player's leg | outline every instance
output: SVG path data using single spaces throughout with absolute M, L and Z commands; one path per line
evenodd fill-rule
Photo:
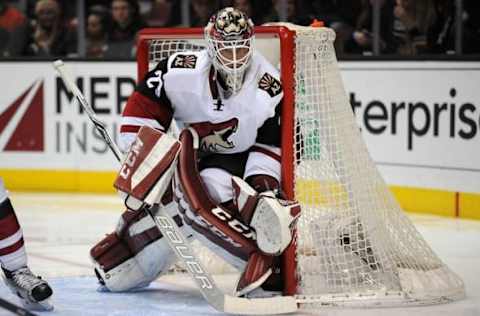
M 53 307 L 49 300 L 53 292 L 51 288 L 47 282 L 31 272 L 27 264 L 27 259 L 22 230 L 20 226 L 13 207 L 1 178 L 0 179 L 0 260 L 6 283 L 13 293 L 17 295 L 21 300 L 24 306 L 30 309 L 45 310 L 51 310 Z
M 244 222 L 255 230 L 257 243 L 262 251 L 273 255 L 278 255 L 287 247 L 291 240 L 291 228 L 292 222 L 298 215 L 300 210 L 299 206 L 286 200 L 281 196 L 279 179 L 280 175 L 280 166 L 277 160 L 266 154 L 252 151 L 236 154 L 212 154 L 200 160 L 199 165 L 200 175 L 207 191 L 214 203 L 222 205 L 237 213 Z M 245 181 L 240 178 L 245 177 Z
M 230 241 L 238 240 L 240 236 L 231 237 L 230 233 L 221 226 L 240 227 L 239 232 L 247 233 L 252 236 L 252 231 L 236 207 L 239 203 L 237 198 L 233 197 L 232 182 L 232 175 L 221 168 L 208 168 L 201 171 L 202 178 L 211 195 L 219 198 L 219 205 L 213 212 L 221 215 L 221 219 L 226 220 L 222 223 L 213 225 L 205 216 L 199 216 L 186 205 L 189 198 L 185 198 L 181 192 L 176 192 L 178 197 L 185 200 L 179 202 L 184 218 L 184 222 L 192 227 L 195 233 L 195 237 L 211 250 L 240 271 L 241 275 L 237 283 L 236 290 L 237 295 L 244 295 L 265 284 L 265 288 L 279 294 L 282 290 L 279 285 L 278 278 L 280 274 L 279 268 L 280 264 L 279 257 L 271 254 L 266 254 L 256 247 L 249 250 L 243 249 L 241 245 Z M 253 209 L 244 212 L 254 215 L 258 197 L 253 195 L 254 203 L 248 203 Z
M 146 131 L 141 129 L 135 140 L 116 181 L 115 186 L 125 199 L 125 203 L 128 208 L 121 216 L 116 231 L 108 235 L 91 249 L 91 257 L 95 266 L 95 272 L 101 285 L 101 289 L 113 291 L 129 291 L 147 286 L 161 274 L 167 271 L 176 258 L 168 243 L 161 234 L 153 220 L 143 209 L 148 206 L 153 212 L 156 207 L 162 207 L 182 228 L 184 235 L 188 237 L 188 232 L 184 231 L 183 224 L 177 212 L 176 204 L 172 201 L 171 186 L 171 180 L 179 147 L 175 142 L 161 136 L 158 131 Z M 154 157 L 153 160 L 147 157 Z
M 136 290 L 147 286 L 170 268 L 176 260 L 176 256 L 169 246 L 167 241 L 163 237 L 150 216 L 142 210 L 134 211 L 127 209 L 120 218 L 116 231 L 108 235 L 94 246 L 90 252 L 95 268 L 95 273 L 101 286 L 98 290 L 116 292 Z M 190 233 L 184 229 L 182 220 L 177 212 L 175 202 L 168 201 L 168 197 L 162 201 L 166 203 L 154 207 L 164 207 L 182 229 L 183 233 L 188 237 Z
M 176 188 L 175 193 L 180 213 L 182 214 L 184 223 L 190 227 L 197 240 L 242 273 L 242 280 L 241 285 L 237 286 L 238 294 L 243 294 L 240 290 L 250 291 L 259 286 L 272 274 L 272 264 L 275 257 L 263 253 L 258 249 L 255 239 L 255 232 L 247 225 L 243 223 L 238 211 L 232 201 L 233 192 L 231 183 L 232 175 L 221 168 L 208 168 L 201 171 L 202 184 L 197 181 L 188 184 L 184 182 Z M 219 203 L 215 204 L 209 194 L 218 198 Z M 208 187 L 209 191 L 204 187 Z
M 239 203 L 234 203 L 232 184 L 232 174 L 243 175 L 248 153 L 237 155 L 210 155 L 202 159 L 199 164 L 200 174 L 196 165 L 195 136 L 192 130 L 184 130 L 180 136 L 182 144 L 182 149 L 177 170 L 177 187 L 175 193 L 179 201 L 179 207 L 186 223 L 197 231 L 199 240 L 203 241 L 207 246 L 243 272 L 237 287 L 237 294 L 242 295 L 260 286 L 272 273 L 273 264 L 277 256 L 289 245 L 278 242 L 275 229 L 270 228 L 266 221 L 271 220 L 277 223 L 281 222 L 284 213 L 285 223 L 281 223 L 281 228 L 290 226 L 297 214 L 291 214 L 291 207 L 285 207 L 279 204 L 272 203 L 268 200 L 277 200 L 269 195 L 259 194 L 240 179 L 242 189 L 248 187 L 252 192 L 251 197 L 254 203 L 249 205 L 249 219 L 242 214 L 238 208 Z M 258 216 L 257 211 L 265 215 L 259 217 L 257 221 L 264 221 L 264 225 L 258 225 L 258 232 L 251 228 L 250 223 Z M 263 244 L 258 242 L 257 238 L 260 234 L 269 238 L 263 238 Z
M 251 174 L 245 181 L 237 177 L 232 177 L 232 184 L 234 192 L 234 204 L 238 207 L 241 218 L 249 225 L 255 229 L 258 247 L 276 254 L 273 258 L 272 265 L 272 273 L 264 283 L 262 283 L 260 288 L 248 287 L 247 285 L 251 282 L 249 273 L 243 273 L 237 285 L 237 292 L 252 296 L 259 296 L 280 295 L 283 291 L 283 280 L 281 270 L 281 258 L 280 256 L 292 240 L 292 232 L 297 219 L 300 214 L 300 208 L 299 204 L 293 201 L 285 200 L 279 190 L 279 183 L 274 177 L 263 174 Z M 255 269 L 256 262 L 252 260 L 250 269 Z

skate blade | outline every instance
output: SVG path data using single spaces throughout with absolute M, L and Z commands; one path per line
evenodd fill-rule
M 52 311 L 54 308 L 50 298 L 48 298 L 42 301 L 38 302 L 33 302 L 22 298 L 21 300 L 23 305 L 26 309 L 37 311 Z

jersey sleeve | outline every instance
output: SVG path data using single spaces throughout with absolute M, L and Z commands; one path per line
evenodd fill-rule
M 127 151 L 134 140 L 139 129 L 143 126 L 147 126 L 164 131 L 168 130 L 172 119 L 173 111 L 171 103 L 165 92 L 164 83 L 164 76 L 168 71 L 168 59 L 164 59 L 158 63 L 156 67 L 147 73 L 143 80 L 139 82 L 135 90 L 128 100 L 122 115 L 120 131 L 119 144 L 121 151 Z
M 244 178 L 254 175 L 269 175 L 280 181 L 281 171 L 281 151 L 280 147 L 281 141 L 280 115 L 281 111 L 281 103 L 276 106 L 274 116 L 266 120 L 264 124 L 258 129 L 256 143 L 251 147 L 248 159 L 246 164 Z

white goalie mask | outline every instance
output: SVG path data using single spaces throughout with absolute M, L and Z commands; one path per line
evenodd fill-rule
M 241 11 L 230 6 L 219 11 L 212 16 L 204 31 L 209 55 L 212 60 L 213 65 L 222 78 L 226 86 L 227 90 L 234 94 L 238 92 L 242 86 L 246 71 L 249 67 L 251 63 L 253 50 L 254 30 L 253 22 Z

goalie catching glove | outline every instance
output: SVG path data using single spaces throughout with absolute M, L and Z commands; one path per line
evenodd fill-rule
M 259 193 L 253 189 L 250 185 L 240 178 L 233 176 L 232 183 L 235 195 L 235 203 L 243 220 L 255 230 L 257 244 L 259 248 L 263 253 L 276 256 L 280 255 L 290 243 L 292 239 L 292 230 L 300 214 L 300 207 L 298 203 L 277 198 L 274 191 L 267 191 Z

